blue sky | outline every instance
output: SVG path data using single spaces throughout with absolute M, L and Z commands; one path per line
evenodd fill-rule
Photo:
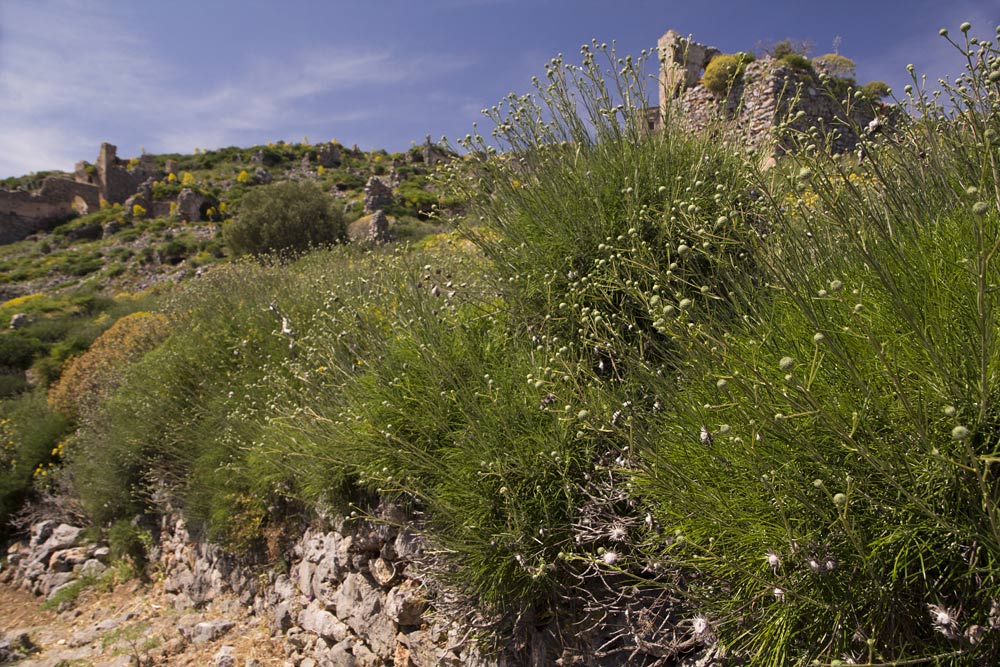
M 961 60 L 936 33 L 943 26 L 957 35 L 960 22 L 971 21 L 976 34 L 990 39 L 1000 19 L 1000 0 L 839 0 L 832 2 L 721 0 L 332 0 L 326 2 L 245 0 L 1 0 L 0 5 L 0 178 L 46 169 L 71 169 L 77 159 L 94 160 L 101 140 L 117 144 L 122 157 L 147 152 L 190 152 L 196 147 L 246 146 L 276 140 L 317 142 L 332 139 L 370 149 L 404 150 L 426 136 L 463 136 L 481 116 L 479 111 L 512 91 L 525 93 L 550 57 L 563 52 L 568 62 L 577 62 L 581 43 L 616 40 L 619 52 L 637 54 L 670 28 L 726 51 L 753 50 L 762 40 L 807 39 L 814 43 L 813 56 L 831 51 L 834 37 L 841 37 L 840 53 L 857 61 L 859 81 L 882 79 L 899 89 L 907 81 L 906 64 L 912 63 L 933 80 L 960 72 Z

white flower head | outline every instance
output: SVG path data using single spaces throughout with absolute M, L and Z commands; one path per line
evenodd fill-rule
M 602 559 L 605 565 L 609 566 L 613 566 L 620 560 L 620 555 L 616 552 L 612 550 L 608 550 L 603 554 Z
M 709 623 L 706 617 L 700 614 L 692 618 L 690 622 L 693 634 L 697 637 L 703 636 L 708 633 L 710 628 Z
M 769 551 L 765 554 L 765 558 L 769 566 L 775 571 L 780 567 L 781 563 L 780 557 L 777 553 L 773 551 Z
M 953 610 L 941 605 L 928 604 L 928 608 L 935 630 L 950 638 L 955 638 L 958 636 L 957 613 Z

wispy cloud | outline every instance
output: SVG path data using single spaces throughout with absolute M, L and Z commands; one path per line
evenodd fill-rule
M 237 59 L 225 81 L 215 81 L 178 67 L 131 31 L 123 17 L 79 0 L 41 0 L 0 5 L 0 25 L 5 26 L 0 45 L 0 117 L 5 118 L 0 133 L 0 176 L 50 168 L 70 169 L 76 160 L 95 155 L 100 141 L 119 141 L 124 134 L 156 151 L 190 151 L 194 146 L 211 147 L 237 143 L 255 130 L 271 132 L 371 120 L 379 112 L 356 107 L 365 99 L 358 92 L 428 80 L 464 66 L 459 60 L 440 56 L 403 54 L 388 48 L 306 48 L 276 56 Z

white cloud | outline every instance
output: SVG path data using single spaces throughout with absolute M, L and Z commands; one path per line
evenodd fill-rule
M 333 123 L 348 123 L 371 119 L 378 114 L 358 107 L 358 92 L 428 80 L 464 66 L 458 59 L 397 53 L 387 48 L 314 48 L 253 58 L 235 58 L 226 82 L 207 80 L 198 73 L 182 70 L 131 31 L 125 18 L 77 0 L 38 0 L 34 2 L 4 2 L 0 9 L 0 23 L 6 28 L 0 43 L 0 116 L 5 119 L 0 135 L 0 176 L 50 168 L 70 169 L 77 159 L 93 159 L 101 141 L 122 142 L 125 135 L 155 151 L 170 152 L 235 144 L 254 130 L 273 139 L 275 134 Z

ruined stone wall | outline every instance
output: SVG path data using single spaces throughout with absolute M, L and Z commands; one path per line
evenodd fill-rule
M 863 128 L 874 119 L 878 104 L 859 104 L 846 113 L 841 103 L 830 95 L 812 73 L 788 66 L 768 56 L 748 64 L 743 74 L 726 96 L 717 96 L 700 83 L 706 65 L 719 51 L 668 31 L 660 40 L 661 75 L 659 79 L 660 117 L 675 109 L 681 112 L 684 123 L 697 130 L 716 129 L 746 147 L 780 155 L 790 148 L 787 139 L 776 138 L 773 129 L 802 110 L 802 114 L 789 125 L 796 130 L 805 130 L 815 126 L 826 130 L 833 152 L 853 150 L 859 140 L 857 128 Z
M 97 183 L 100 190 L 101 197 L 112 203 L 122 203 L 129 197 L 134 194 L 142 183 L 151 178 L 157 178 L 160 174 L 153 157 L 145 154 L 139 158 L 137 164 L 130 169 L 127 162 L 117 157 L 117 147 L 105 141 L 101 146 L 97 160 L 95 164 L 97 172 Z
M 56 177 L 50 177 L 45 179 L 41 188 L 36 193 L 0 190 L 0 244 L 7 244 L 21 240 L 34 233 L 45 230 L 73 216 L 99 210 L 99 194 L 96 186 Z

